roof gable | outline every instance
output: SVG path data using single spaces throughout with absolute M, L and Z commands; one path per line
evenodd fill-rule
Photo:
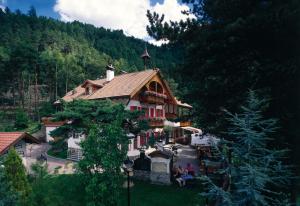
M 171 159 L 173 155 L 171 152 L 164 151 L 158 150 L 156 150 L 147 155 L 153 158 L 158 158 Z
M 74 99 L 101 99 L 117 97 L 126 96 L 130 96 L 136 89 L 141 87 L 159 71 L 157 70 L 146 70 L 144 71 L 136 72 L 123 74 L 115 76 L 111 81 L 107 82 L 106 79 L 94 80 L 88 80 L 88 82 L 92 82 L 98 85 L 103 85 L 102 87 L 90 95 L 85 95 L 85 89 L 81 85 L 77 87 L 73 90 L 67 93 L 63 98 L 66 101 L 71 101 Z
M 115 76 L 111 81 L 106 81 L 106 79 L 92 80 L 87 80 L 81 85 L 80 85 L 73 90 L 67 93 L 62 99 L 68 102 L 74 99 L 85 99 L 89 100 L 110 98 L 125 97 L 131 98 L 139 92 L 145 85 L 153 80 L 159 81 L 162 85 L 167 95 L 172 103 L 176 104 L 177 102 L 172 92 L 167 83 L 162 76 L 159 69 L 151 69 L 142 71 L 123 74 Z M 90 84 L 100 87 L 96 91 L 91 94 L 86 94 L 84 87 L 88 84 Z
M 39 140 L 27 133 L 23 132 L 0 132 L 0 154 L 2 154 L 6 151 L 11 147 L 13 146 L 22 139 L 25 139 L 35 143 L 39 143 Z

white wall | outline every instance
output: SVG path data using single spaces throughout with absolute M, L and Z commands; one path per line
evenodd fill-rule
M 180 127 L 180 122 L 173 122 L 168 120 L 164 120 L 164 124 L 165 126 L 176 127 Z
M 141 107 L 141 103 L 139 101 L 135 100 L 130 100 L 125 109 L 128 110 L 130 110 L 130 107 L 133 106 Z
M 46 129 L 46 142 L 53 141 L 54 139 L 51 135 L 50 137 L 50 132 L 57 128 L 58 127 L 52 126 L 47 126 L 45 127 Z
M 14 147 L 17 153 L 20 154 L 21 158 L 22 156 L 25 157 L 27 156 L 26 151 L 26 143 L 23 139 L 21 140 L 20 141 L 16 143 Z
M 134 149 L 134 139 L 130 139 L 129 142 L 128 147 L 128 151 L 133 151 Z
M 68 139 L 68 148 L 72 148 L 81 149 L 80 145 L 79 144 L 81 141 L 85 139 L 85 135 L 83 133 L 81 136 L 80 134 L 78 138 L 70 137 Z
M 152 166 L 153 162 L 154 164 L 157 163 L 162 163 L 166 165 L 166 170 L 165 172 L 169 174 L 170 172 L 170 159 L 167 159 L 159 157 L 152 157 L 151 160 L 151 171 L 153 170 Z

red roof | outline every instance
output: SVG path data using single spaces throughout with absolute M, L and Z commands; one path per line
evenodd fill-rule
M 52 121 L 54 120 L 50 117 L 44 117 L 43 116 L 42 121 L 44 125 L 44 126 L 49 127 L 58 127 L 63 125 L 67 122 L 65 121 L 56 121 L 58 122 Z
M 19 141 L 24 138 L 31 140 L 32 142 L 39 143 L 39 142 L 37 139 L 30 135 L 24 132 L 0 132 L 0 154 L 2 154 L 12 146 L 13 146 Z

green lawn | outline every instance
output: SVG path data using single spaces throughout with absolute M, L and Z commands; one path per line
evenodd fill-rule
M 63 159 L 66 159 L 67 157 L 67 151 L 68 150 L 64 149 L 58 152 L 57 151 L 53 151 L 51 148 L 50 150 L 48 150 L 47 154 L 51 156 Z
M 198 193 L 201 191 L 198 189 L 180 188 L 174 185 L 170 186 L 153 185 L 149 183 L 143 182 L 139 182 L 135 181 L 135 186 L 131 188 L 131 200 L 132 206 L 174 206 L 179 205 L 190 206 L 199 204 L 200 206 L 205 204 L 201 204 Z M 127 197 L 127 192 L 125 188 L 122 199 L 126 206 Z
M 81 183 L 80 176 L 76 175 L 61 175 L 47 178 L 37 184 L 33 188 L 33 194 L 35 194 L 34 200 L 36 205 L 50 206 L 80 206 L 85 205 L 85 192 L 84 188 Z M 147 183 L 139 181 L 134 181 L 135 186 L 131 188 L 131 206 L 168 206 L 185 205 L 183 206 L 203 205 L 198 198 L 199 189 L 180 188 L 174 185 L 172 186 L 166 186 L 154 185 Z M 121 199 L 122 205 L 127 206 L 127 190 L 124 188 Z

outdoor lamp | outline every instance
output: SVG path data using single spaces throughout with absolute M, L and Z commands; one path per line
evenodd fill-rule
M 127 173 L 127 181 L 124 182 L 124 185 L 128 184 L 127 185 L 127 190 L 128 202 L 128 206 L 130 206 L 130 187 L 134 186 L 133 185 L 133 182 L 130 181 L 130 176 L 133 176 L 133 165 L 135 163 L 128 158 L 123 162 L 123 167 L 122 165 L 123 170 Z

